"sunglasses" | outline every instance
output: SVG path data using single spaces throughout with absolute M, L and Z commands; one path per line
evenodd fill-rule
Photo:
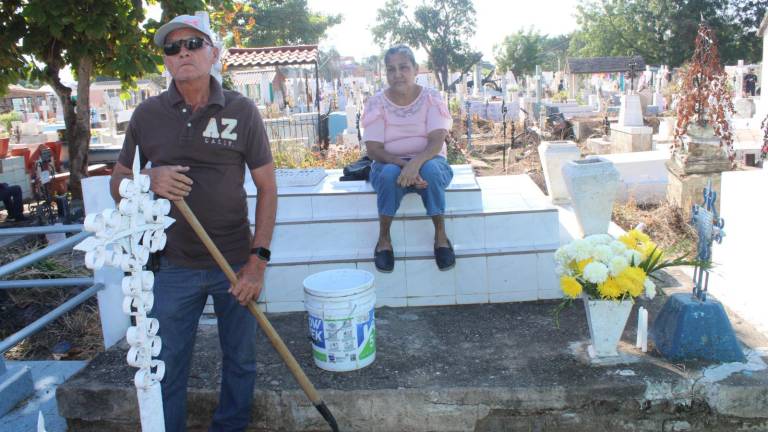
M 181 47 L 184 46 L 188 51 L 193 51 L 197 50 L 201 48 L 206 44 L 211 45 L 208 41 L 203 38 L 199 37 L 193 37 L 186 39 L 181 39 L 173 42 L 164 44 L 163 49 L 164 53 L 168 56 L 172 56 L 176 55 L 181 51 Z

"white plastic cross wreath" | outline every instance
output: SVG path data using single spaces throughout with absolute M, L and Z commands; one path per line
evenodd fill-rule
M 170 202 L 166 199 L 153 199 L 150 189 L 150 177 L 140 173 L 139 151 L 137 147 L 133 163 L 133 178 L 123 179 L 118 187 L 121 199 L 117 209 L 108 209 L 96 214 L 88 214 L 84 223 L 84 230 L 96 233 L 74 247 L 85 252 L 85 264 L 90 269 L 96 270 L 106 265 L 118 267 L 123 271 L 122 290 L 125 296 L 122 306 L 124 312 L 133 317 L 134 325 L 128 328 L 126 338 L 130 346 L 127 356 L 128 365 L 139 368 L 134 378 L 138 398 L 142 431 L 148 432 L 165 432 L 160 380 L 165 374 L 165 363 L 154 358 L 161 352 L 162 342 L 158 335 L 159 325 L 157 320 L 146 315 L 152 310 L 154 299 L 153 292 L 154 274 L 144 269 L 150 254 L 163 249 L 166 242 L 165 229 L 175 221 L 167 216 L 170 211 Z

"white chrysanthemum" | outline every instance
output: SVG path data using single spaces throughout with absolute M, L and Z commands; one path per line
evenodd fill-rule
M 555 272 L 558 277 L 565 275 L 571 275 L 569 270 L 567 266 L 559 265 L 559 264 L 555 266 Z
M 635 266 L 639 265 L 642 260 L 642 254 L 639 252 L 634 250 L 628 249 L 625 253 L 624 255 L 630 264 Z
M 656 293 L 656 288 L 654 283 L 652 282 L 650 277 L 647 277 L 644 282 L 645 294 L 647 298 L 652 299 L 655 297 Z
M 625 269 L 629 264 L 626 258 L 622 255 L 623 256 L 616 256 L 611 259 L 609 264 L 610 270 L 610 274 L 615 277 Z
M 608 263 L 613 255 L 609 246 L 602 244 L 600 244 L 593 247 L 591 256 L 596 260 L 600 261 L 604 263 Z
M 567 246 L 563 246 L 565 247 L 558 248 L 555 253 L 554 256 L 555 262 L 560 265 L 564 265 L 568 262 L 570 261 L 567 251 Z
M 609 271 L 607 266 L 599 262 L 591 262 L 586 265 L 583 271 L 583 275 L 586 280 L 592 283 L 598 284 L 603 282 L 607 279 Z
M 619 241 L 615 240 L 610 243 L 610 247 L 613 254 L 616 255 L 623 255 L 627 250 L 627 248 L 625 244 Z
M 572 256 L 574 260 L 578 261 L 582 261 L 587 259 L 591 257 L 591 246 L 584 242 L 575 242 L 573 245 Z

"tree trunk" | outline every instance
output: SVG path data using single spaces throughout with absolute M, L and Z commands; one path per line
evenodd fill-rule
M 47 63 L 45 73 L 48 82 L 52 87 L 61 101 L 65 126 L 65 137 L 70 159 L 69 164 L 70 174 L 68 188 L 74 199 L 82 199 L 82 188 L 80 182 L 82 177 L 87 174 L 88 163 L 87 158 L 90 139 L 90 124 L 89 91 L 92 68 L 92 62 L 90 58 L 83 58 L 78 66 L 78 73 L 77 106 L 71 99 L 72 89 L 64 85 L 59 78 L 59 68 Z
M 442 85 L 442 80 L 439 72 L 436 67 L 435 67 L 433 71 L 433 74 L 436 80 L 441 87 Z M 443 90 L 445 89 L 440 89 Z
M 88 152 L 91 135 L 90 126 L 90 102 L 89 104 L 91 74 L 93 65 L 91 57 L 82 57 L 79 62 L 77 69 L 78 84 L 76 112 L 74 126 L 70 135 L 69 133 L 70 173 L 68 187 L 73 199 L 82 199 L 82 190 L 81 181 L 82 177 L 87 177 L 88 171 Z

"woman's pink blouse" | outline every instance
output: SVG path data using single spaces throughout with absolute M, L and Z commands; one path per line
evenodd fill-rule
M 384 143 L 385 150 L 391 154 L 402 157 L 412 157 L 422 152 L 427 146 L 427 135 L 434 130 L 443 129 L 449 131 L 452 124 L 452 120 L 446 104 L 439 92 L 433 89 L 422 88 L 421 93 L 412 103 L 406 106 L 396 105 L 385 96 L 384 91 L 380 92 L 368 99 L 361 117 L 361 124 L 363 129 L 362 142 L 371 141 Z M 446 148 L 444 143 L 439 155 L 446 157 Z

